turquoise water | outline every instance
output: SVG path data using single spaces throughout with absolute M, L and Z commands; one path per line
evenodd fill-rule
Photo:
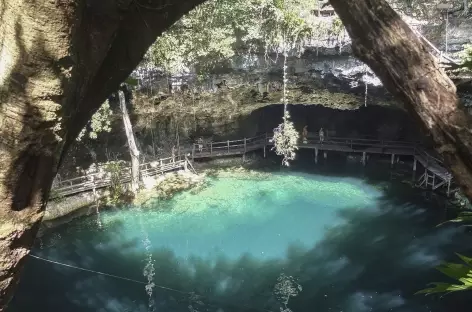
M 428 282 L 443 279 L 432 268 L 443 260 L 470 245 L 471 237 L 463 228 L 448 226 L 436 228 L 444 214 L 437 207 L 438 201 L 427 202 L 413 192 L 398 191 L 392 184 L 352 177 L 331 177 L 313 174 L 292 172 L 236 175 L 229 175 L 211 179 L 207 187 L 197 192 L 184 192 L 167 201 L 156 202 L 146 207 L 106 211 L 101 214 L 99 228 L 96 216 L 80 219 L 47 233 L 37 241 L 33 254 L 42 258 L 85 269 L 131 279 L 127 280 L 65 266 L 33 258 L 29 258 L 17 295 L 8 311 L 149 311 L 144 282 L 143 270 L 151 257 L 155 271 L 152 298 L 154 311 L 279 311 L 287 293 L 287 284 L 296 288 L 298 293 L 297 297 L 289 297 L 288 306 L 292 311 L 342 311 L 346 312 L 383 311 L 466 311 L 466 304 L 472 304 L 464 295 L 456 295 L 440 300 L 434 297 L 414 296 L 414 292 L 424 287 Z M 286 293 L 281 295 L 281 284 Z

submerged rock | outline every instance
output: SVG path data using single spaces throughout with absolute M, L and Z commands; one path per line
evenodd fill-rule
M 186 171 L 179 171 L 175 173 L 170 173 L 160 176 L 154 180 L 153 186 L 154 187 L 140 191 L 136 196 L 133 204 L 140 205 L 144 205 L 151 200 L 161 199 L 162 200 L 169 199 L 177 193 L 181 191 L 186 190 L 203 185 L 205 176 L 196 174 Z

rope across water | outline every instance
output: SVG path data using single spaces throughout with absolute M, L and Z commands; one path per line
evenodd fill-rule
M 52 264 L 70 268 L 82 271 L 96 274 L 113 278 L 135 283 L 145 285 L 149 283 L 146 281 L 142 281 L 134 279 L 116 275 L 94 270 L 84 268 L 64 263 L 44 258 L 33 254 L 29 254 L 29 256 L 35 259 L 50 263 Z M 169 291 L 175 292 L 181 294 L 187 295 L 191 296 L 196 294 L 193 292 L 187 292 L 164 286 L 155 284 L 154 287 Z M 242 305 L 238 307 L 244 308 L 248 308 L 252 310 L 268 312 L 275 312 L 271 310 L 251 307 L 246 305 Z M 216 308 L 220 307 L 209 304 L 206 306 L 211 306 Z M 221 303 L 223 305 L 227 304 Z

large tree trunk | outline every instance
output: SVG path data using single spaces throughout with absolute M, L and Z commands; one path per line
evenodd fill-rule
M 136 194 L 139 188 L 140 177 L 139 162 L 139 151 L 137 147 L 135 142 L 135 138 L 132 126 L 129 115 L 127 110 L 125 96 L 123 91 L 119 89 L 118 93 L 120 108 L 122 115 L 125 132 L 126 133 L 131 160 L 131 187 L 133 194 Z
M 149 1 L 115 0 L 88 1 L 84 0 L 35 0 L 0 0 L 0 261 L 0 311 L 4 311 L 18 281 L 21 268 L 32 244 L 43 214 L 53 177 L 63 156 L 82 128 L 111 92 L 116 91 L 121 83 L 139 63 L 150 44 L 154 42 L 155 38 L 183 15 L 204 0 L 153 0 Z
M 436 150 L 442 154 L 446 163 L 450 168 L 457 182 L 465 192 L 472 199 L 472 133 L 469 128 L 471 120 L 470 116 L 460 108 L 455 86 L 440 67 L 436 58 L 431 55 L 426 47 L 410 28 L 390 6 L 385 0 L 330 0 L 331 4 L 342 21 L 352 40 L 352 49 L 355 55 L 372 69 L 381 80 L 386 88 L 416 116 L 431 134 L 436 144 Z
M 70 26 L 67 16 L 69 8 L 65 2 L 59 9 L 50 1 L 39 2 L 16 0 L 14 1 L 0 1 L 0 195 L 0 309 L 1 312 L 11 297 L 13 289 L 19 278 L 18 268 L 22 266 L 32 244 L 41 220 L 52 180 L 56 172 L 58 156 L 61 149 L 59 116 L 66 83 L 59 63 L 53 66 L 55 60 L 61 60 L 68 55 L 69 42 L 66 30 Z

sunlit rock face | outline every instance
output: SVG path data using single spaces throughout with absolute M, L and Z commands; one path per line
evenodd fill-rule
M 293 52 L 287 60 L 288 88 L 294 92 L 301 91 L 307 96 L 300 98 L 293 96 L 291 102 L 303 104 L 326 104 L 316 101 L 316 93 L 327 91 L 334 93 L 349 94 L 359 98 L 350 98 L 349 102 L 357 102 L 364 105 L 365 85 L 368 84 L 368 101 L 374 104 L 379 101 L 391 101 L 392 97 L 387 92 L 369 68 L 350 54 L 350 47 L 347 46 L 341 50 L 335 47 L 331 48 L 308 47 L 300 54 Z M 176 94 L 190 92 L 196 93 L 207 92 L 217 92 L 226 88 L 235 89 L 242 88 L 253 90 L 253 96 L 273 93 L 281 90 L 282 86 L 283 55 L 273 54 L 269 55 L 244 55 L 236 56 L 212 72 L 209 79 L 201 80 L 193 70 L 168 79 L 157 67 L 149 66 L 139 68 L 133 73 L 139 82 L 138 90 L 148 94 L 155 95 Z M 280 97 L 269 100 L 273 103 L 280 103 Z M 312 98 L 307 94 L 315 94 Z M 349 106 L 357 106 L 353 103 Z M 337 95 L 333 94 L 333 98 Z

